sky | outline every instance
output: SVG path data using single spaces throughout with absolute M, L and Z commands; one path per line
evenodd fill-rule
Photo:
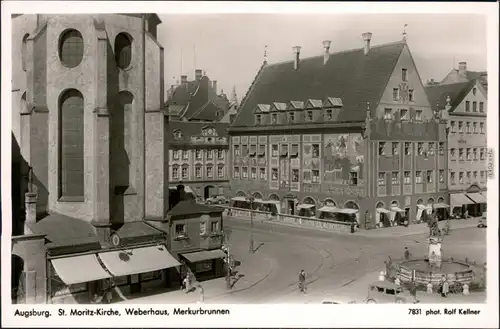
M 486 22 L 483 16 L 459 14 L 379 14 L 373 15 L 329 14 L 181 14 L 170 15 L 160 14 L 162 22 L 158 31 L 158 41 L 164 46 L 166 86 L 170 86 L 184 74 L 193 80 L 195 67 L 204 70 L 209 78 L 217 81 L 219 92 L 222 88 L 229 97 L 235 85 L 240 102 L 263 62 L 266 44 L 268 63 L 293 60 L 292 46 L 301 45 L 301 57 L 317 56 L 323 53 L 322 40 L 332 40 L 331 52 L 363 47 L 362 32 L 373 32 L 372 45 L 387 43 L 401 40 L 404 27 L 407 23 L 407 41 L 423 82 L 431 78 L 440 81 L 454 67 L 458 68 L 458 62 L 465 61 L 469 70 L 486 70 Z

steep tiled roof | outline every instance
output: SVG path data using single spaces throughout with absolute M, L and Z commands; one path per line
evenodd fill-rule
M 363 49 L 357 49 L 330 54 L 327 64 L 323 65 L 323 56 L 300 59 L 298 71 L 294 70 L 294 61 L 268 65 L 264 65 L 257 75 L 244 100 L 232 126 L 241 127 L 253 125 L 253 112 L 258 104 L 271 104 L 277 102 L 287 103 L 293 100 L 305 101 L 309 99 L 324 100 L 328 97 L 342 98 L 343 110 L 339 112 L 338 121 L 363 121 L 366 116 L 366 103 L 370 102 L 372 109 L 376 107 L 405 45 L 403 41 L 389 44 L 371 47 L 368 54 L 364 55 Z
M 425 89 L 431 106 L 434 110 L 439 102 L 439 109 L 444 109 L 447 103 L 447 99 L 449 95 L 451 101 L 450 106 L 451 106 L 450 111 L 453 111 L 462 101 L 476 83 L 476 80 L 471 80 L 473 81 L 452 84 L 427 86 Z
M 183 85 L 180 85 L 175 88 L 171 96 L 165 104 L 174 116 L 180 116 L 189 120 L 196 120 L 215 121 L 221 117 L 216 115 L 218 111 L 222 111 L 222 116 L 226 113 L 229 107 L 229 102 L 225 95 L 217 95 L 216 91 L 213 87 L 209 78 L 204 76 L 198 81 L 190 81 Z
M 225 114 L 224 110 L 219 108 L 214 102 L 210 101 L 208 101 L 205 105 L 200 108 L 198 112 L 193 115 L 190 119 L 192 120 L 211 121 L 216 120 L 220 118 Z
M 171 137 L 171 142 L 190 142 L 192 136 L 201 136 L 202 130 L 205 128 L 213 128 L 217 133 L 218 137 L 228 137 L 227 129 L 229 125 L 228 123 L 212 122 L 197 122 L 193 121 L 189 122 L 182 121 L 176 122 L 178 121 L 169 123 L 169 134 Z M 177 131 L 181 131 L 181 138 L 174 141 L 173 134 Z
M 175 216 L 193 215 L 200 214 L 221 213 L 223 212 L 222 208 L 208 206 L 196 203 L 194 200 L 190 200 L 186 201 L 181 201 L 173 208 L 168 213 L 168 215 Z

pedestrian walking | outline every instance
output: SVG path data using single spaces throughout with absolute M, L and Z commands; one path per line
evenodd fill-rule
M 447 298 L 449 291 L 449 283 L 446 277 L 444 276 L 443 275 L 442 281 L 441 292 L 441 296 L 445 298 Z
M 302 269 L 299 274 L 299 290 L 303 293 L 307 292 L 306 291 L 305 281 L 306 277 L 305 271 Z
M 408 247 L 405 247 L 404 255 L 404 259 L 407 260 L 409 260 L 410 256 L 410 250 L 409 252 Z

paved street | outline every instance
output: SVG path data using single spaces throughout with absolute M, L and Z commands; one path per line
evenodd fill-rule
M 275 302 L 298 294 L 297 279 L 300 269 L 304 269 L 308 275 L 309 291 L 333 291 L 342 287 L 354 287 L 357 280 L 379 271 L 384 267 L 383 262 L 387 257 L 398 258 L 403 256 L 404 246 L 408 246 L 414 256 L 423 255 L 427 252 L 426 234 L 399 237 L 375 238 L 359 235 L 333 234 L 329 232 L 310 230 L 286 226 L 280 226 L 254 221 L 255 246 L 261 244 L 256 254 L 262 253 L 275 259 L 277 266 L 273 269 L 272 274 L 252 289 L 234 295 L 229 299 L 225 296 L 220 296 L 220 302 L 260 303 Z M 470 258 L 480 264 L 486 261 L 486 229 L 473 228 L 455 229 L 450 236 L 446 237 L 443 246 L 444 257 L 452 257 L 460 259 Z M 225 218 L 225 226 L 232 228 L 231 244 L 249 244 L 249 222 L 241 219 Z M 366 290 L 366 285 L 360 289 Z M 378 279 L 374 275 L 373 280 Z
M 230 240 L 231 250 L 236 260 L 240 260 L 242 264 L 238 269 L 243 276 L 230 293 L 226 288 L 224 279 L 211 280 L 202 284 L 205 290 L 204 303 L 288 303 L 319 302 L 323 295 L 340 295 L 359 300 L 365 296 L 368 283 L 378 280 L 378 274 L 384 267 L 383 262 L 390 256 L 395 259 L 403 256 L 404 247 L 408 246 L 414 257 L 423 256 L 427 252 L 426 233 L 414 234 L 410 236 L 390 236 L 383 238 L 378 235 L 374 237 L 357 234 L 334 234 L 327 232 L 254 221 L 254 245 L 257 249 L 254 254 L 249 254 L 250 222 L 245 220 L 225 217 L 224 226 L 231 231 Z M 467 257 L 482 265 L 486 260 L 486 229 L 470 227 L 453 229 L 451 236 L 446 236 L 443 246 L 444 257 L 452 257 L 463 260 Z M 182 290 L 146 297 L 132 299 L 123 303 L 195 303 L 199 301 L 199 293 L 185 294 Z M 299 292 L 297 285 L 298 273 L 303 268 L 308 275 L 308 295 L 303 297 Z M 472 294 L 466 301 L 479 302 L 484 300 L 484 294 Z M 465 297 L 457 296 L 446 302 L 463 302 Z M 439 298 L 427 298 L 422 300 L 439 302 Z

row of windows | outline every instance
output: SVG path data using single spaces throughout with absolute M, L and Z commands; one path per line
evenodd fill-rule
M 458 148 L 458 160 L 462 161 L 467 160 L 467 161 L 478 160 L 478 148 Z M 457 159 L 457 155 L 456 148 L 451 148 L 450 151 L 450 160 L 452 161 L 456 161 Z M 485 160 L 486 156 L 486 148 L 479 148 L 479 160 Z
M 259 145 L 253 144 L 249 146 L 247 145 L 233 145 L 233 153 L 235 157 L 240 156 L 255 156 L 264 157 L 266 154 L 266 149 L 267 145 Z M 299 144 L 291 144 L 290 149 L 288 144 L 271 144 L 271 157 L 286 157 L 288 156 L 293 157 L 297 157 L 299 154 Z M 312 144 L 312 158 L 318 158 L 320 154 L 320 144 Z M 256 151 L 258 146 L 258 152 Z
M 84 40 L 82 34 L 75 29 L 70 29 L 63 32 L 60 37 L 58 46 L 59 58 L 63 65 L 69 68 L 77 67 L 82 62 L 84 51 Z M 132 59 L 132 39 L 130 35 L 122 32 L 117 35 L 115 39 L 115 60 L 118 67 L 125 69 L 129 67 Z M 29 35 L 25 34 L 22 40 L 21 58 L 22 60 L 22 69 L 26 72 L 27 60 L 27 40 Z
M 189 168 L 186 164 L 186 166 L 172 166 L 172 179 L 176 180 L 180 178 L 185 179 L 189 177 Z M 205 176 L 209 178 L 214 178 L 214 166 L 205 166 Z M 224 166 L 220 165 L 221 166 L 217 166 L 217 175 L 216 177 L 220 178 L 224 178 L 225 174 Z M 195 166 L 194 174 L 195 178 L 202 178 L 202 166 Z
M 398 113 L 399 111 L 399 114 L 400 120 L 404 121 L 406 120 L 410 120 L 410 113 L 408 109 L 399 109 L 385 108 L 384 111 L 384 116 L 383 118 L 387 120 L 393 120 Z M 415 110 L 415 116 L 413 119 L 417 121 L 421 121 L 422 119 L 422 110 Z
M 218 233 L 219 231 L 219 222 L 217 221 L 211 221 L 210 224 L 210 232 L 207 232 L 207 224 L 205 221 L 201 221 L 200 224 L 200 235 L 205 235 L 209 233 Z M 175 225 L 175 231 L 176 237 L 184 237 L 188 236 L 187 227 L 187 225 L 183 223 L 179 223 Z
M 415 173 L 415 184 L 422 184 L 425 174 L 425 179 L 427 183 L 434 183 L 434 170 L 426 170 L 428 171 L 417 170 Z M 379 172 L 378 177 L 378 186 L 382 186 L 386 185 L 386 175 L 391 174 L 391 179 L 392 185 L 400 185 L 400 173 L 396 171 L 391 173 L 383 172 Z M 403 181 L 404 185 L 412 185 L 412 180 L 411 171 L 403 171 Z M 439 183 L 445 183 L 445 171 L 441 169 L 439 172 Z
M 288 123 L 298 123 L 298 116 L 296 115 L 296 111 L 289 111 L 287 114 Z M 333 109 L 325 109 L 324 112 L 324 116 L 323 116 L 325 121 L 331 121 L 333 118 Z M 305 111 L 305 122 L 311 122 L 315 121 L 314 114 L 312 110 Z M 260 126 L 263 122 L 263 114 L 255 114 L 255 124 Z M 270 116 L 271 120 L 271 124 L 278 124 L 278 113 L 271 113 Z
M 220 149 L 216 149 L 218 150 L 204 150 L 205 156 L 206 159 L 210 160 L 214 159 L 214 154 L 217 159 L 222 160 L 224 159 L 224 150 Z M 189 158 L 189 151 L 187 150 L 173 150 L 173 160 L 178 160 L 182 158 L 184 160 L 188 160 Z M 202 158 L 202 150 L 200 149 L 195 149 L 194 152 L 194 156 L 195 160 L 201 160 Z
M 393 142 L 389 144 L 388 142 L 379 142 L 378 147 L 378 154 L 382 156 L 395 155 L 399 155 L 400 151 L 400 142 Z M 416 148 L 417 155 L 434 155 L 436 142 L 430 142 L 426 143 L 422 142 L 417 142 L 417 150 Z M 412 155 L 412 142 L 404 142 L 404 155 Z M 444 142 L 438 142 L 438 155 L 444 155 Z M 389 145 L 392 147 L 389 149 Z
M 479 126 L 479 130 L 478 127 L 477 122 L 465 122 L 465 125 L 463 121 L 458 121 L 458 133 L 463 133 L 476 134 L 480 133 L 481 134 L 485 134 L 485 123 L 480 121 Z M 456 133 L 457 131 L 457 125 L 455 121 L 450 121 L 450 132 L 452 133 Z M 464 127 L 465 127 L 465 131 L 464 132 Z
M 486 171 L 480 170 L 482 171 L 475 171 L 459 172 L 458 175 L 458 184 L 469 184 L 478 181 L 478 172 L 479 174 L 479 180 L 481 182 L 485 182 L 486 180 Z M 456 185 L 457 181 L 456 180 L 456 172 L 450 172 L 450 184 L 452 185 Z M 464 177 L 466 177 L 466 180 L 464 180 Z M 466 174 L 466 176 L 463 175 Z
M 471 102 L 470 101 L 466 101 L 465 104 L 465 112 L 471 112 L 471 105 L 470 107 Z M 472 112 L 478 112 L 477 106 L 477 102 L 473 100 L 472 105 Z M 484 102 L 479 102 L 479 111 L 480 113 L 484 113 Z

